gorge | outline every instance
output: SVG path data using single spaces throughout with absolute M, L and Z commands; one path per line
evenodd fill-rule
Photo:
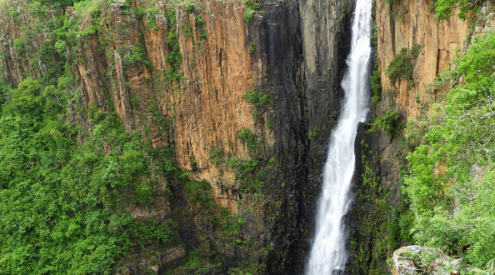
M 350 0 L 257 1 L 203 0 L 199 1 L 117 0 L 0 0 L 0 223 L 0 274 L 317 274 L 337 268 L 347 274 L 451 274 L 490 274 L 495 257 L 494 236 L 493 134 L 495 39 L 495 8 L 490 1 Z M 339 187 L 338 212 L 321 210 L 338 200 L 325 201 Z M 327 234 L 338 247 L 321 254 Z M 336 167 L 343 179 L 331 175 Z M 325 269 L 312 268 L 324 261 Z M 335 157 L 344 151 L 346 160 Z M 327 255 L 339 250 L 338 258 Z

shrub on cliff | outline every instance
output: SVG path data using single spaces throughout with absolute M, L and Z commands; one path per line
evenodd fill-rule
M 378 70 L 374 70 L 370 77 L 371 83 L 372 92 L 372 96 L 371 98 L 372 102 L 376 104 L 377 103 L 381 100 L 382 89 L 381 80 L 381 72 Z
M 392 84 L 395 84 L 397 80 L 402 79 L 414 83 L 413 76 L 413 71 L 414 67 L 410 60 L 407 48 L 403 48 L 391 62 L 387 68 L 386 73 Z
M 26 53 L 27 43 L 24 39 L 20 38 L 14 40 L 14 46 L 18 55 L 20 56 L 25 54 Z
M 408 81 L 408 88 L 414 87 L 414 81 L 413 77 L 414 67 L 411 60 L 418 57 L 420 52 L 421 46 L 416 44 L 409 50 L 405 48 L 401 49 L 393 61 L 391 61 L 386 70 L 386 73 L 392 84 L 395 85 L 396 81 L 400 79 Z
M 371 125 L 372 126 L 371 131 L 372 132 L 376 132 L 379 130 L 381 130 L 386 133 L 392 138 L 403 129 L 403 125 L 400 120 L 400 115 L 397 111 L 393 110 L 388 110 L 385 116 L 375 118 Z
M 476 7 L 481 5 L 484 1 L 476 0 L 437 0 L 435 3 L 435 15 L 438 19 L 442 20 L 446 20 L 451 17 L 454 13 L 454 9 L 457 5 L 459 11 L 458 17 L 462 19 L 466 19 L 468 12 Z
M 243 17 L 245 21 L 248 26 L 252 24 L 253 18 L 253 13 L 261 8 L 261 5 L 254 0 L 245 0 L 246 6 L 247 6 L 246 11 Z
M 252 90 L 248 90 L 242 97 L 243 99 L 257 107 L 263 107 L 270 103 L 271 99 L 270 95 L 263 92 L 260 92 Z

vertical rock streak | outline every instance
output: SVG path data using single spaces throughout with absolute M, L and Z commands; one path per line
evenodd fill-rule
M 316 232 L 306 273 L 310 275 L 323 275 L 343 272 L 348 255 L 346 249 L 346 241 L 347 231 L 342 219 L 349 209 L 352 199 L 350 192 L 355 166 L 354 143 L 358 124 L 365 121 L 368 111 L 369 91 L 369 65 L 371 50 L 370 44 L 372 4 L 372 0 L 357 0 L 352 29 L 351 51 L 347 59 L 348 69 L 341 84 L 346 94 L 338 124 L 331 136 L 327 159 L 324 170 L 322 192 L 318 205 L 316 221 Z

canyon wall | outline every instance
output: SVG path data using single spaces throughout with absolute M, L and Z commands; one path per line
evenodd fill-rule
M 28 77 L 39 79 L 42 84 L 52 70 L 62 70 L 66 66 L 77 82 L 69 93 L 76 103 L 69 106 L 68 115 L 71 122 L 80 125 L 85 132 L 92 133 L 93 117 L 99 110 L 116 113 L 121 119 L 127 132 L 139 132 L 143 139 L 149 138 L 154 148 L 171 148 L 177 168 L 184 173 L 189 172 L 188 180 L 207 181 L 211 187 L 215 203 L 215 214 L 206 212 L 197 203 L 191 203 L 181 185 L 173 180 L 164 180 L 153 205 L 128 207 L 125 211 L 137 219 L 175 220 L 179 225 L 180 238 L 174 245 L 160 248 L 155 245 L 134 251 L 135 255 L 119 266 L 118 273 L 143 274 L 149 270 L 160 274 L 176 266 L 180 275 L 180 264 L 187 260 L 186 254 L 199 249 L 218 255 L 223 265 L 215 268 L 224 272 L 230 268 L 238 268 L 256 274 L 302 274 L 314 224 L 314 211 L 321 183 L 321 174 L 330 132 L 337 119 L 342 92 L 339 85 L 348 49 L 350 15 L 353 7 L 352 1 L 277 1 L 262 3 L 261 9 L 253 11 L 250 22 L 244 17 L 249 7 L 244 1 L 206 1 L 194 3 L 195 10 L 188 10 L 190 5 L 158 1 L 116 1 L 107 5 L 95 2 L 86 9 L 69 7 L 64 10 L 65 18 L 74 24 L 65 28 L 61 24 L 62 11 L 37 12 L 25 1 L 2 2 L 4 14 L 0 20 L 3 31 L 0 41 L 2 74 L 5 81 L 15 86 Z M 208 219 L 224 211 L 233 217 L 243 217 L 242 232 L 226 234 L 219 225 Z M 268 101 L 258 105 L 244 96 L 250 94 L 267 96 Z M 55 29 L 62 30 L 67 38 L 65 44 L 60 44 L 50 32 Z M 254 172 L 245 172 L 246 163 L 253 165 Z M 165 188 L 171 189 L 174 196 L 166 195 Z M 152 248 L 155 254 L 146 254 Z
M 378 38 L 377 49 L 377 60 L 381 74 L 382 92 L 382 99 L 376 106 L 376 114 L 383 117 L 387 111 L 391 109 L 399 111 L 404 122 L 409 118 L 413 118 L 421 113 L 425 108 L 421 105 L 426 101 L 431 101 L 431 95 L 435 96 L 436 90 L 431 93 L 426 92 L 428 85 L 433 84 L 435 77 L 443 70 L 448 68 L 456 54 L 456 49 L 461 51 L 465 48 L 469 22 L 461 20 L 456 15 L 445 21 L 439 21 L 431 10 L 430 3 L 423 1 L 401 1 L 390 7 L 386 1 L 377 1 L 376 10 L 376 22 Z M 378 145 L 379 157 L 384 160 L 381 165 L 381 181 L 384 186 L 394 186 L 399 178 L 399 167 L 394 162 L 397 152 L 406 149 L 400 147 L 400 137 L 391 140 L 388 134 L 382 133 L 378 137 Z M 416 45 L 421 46 L 419 55 L 412 60 L 414 68 L 413 78 L 415 86 L 409 85 L 408 80 L 398 80 L 396 84 L 390 82 L 385 71 L 402 48 L 411 49 Z
M 431 104 L 445 94 L 447 89 L 432 88 L 436 77 L 444 70 L 449 68 L 456 56 L 461 55 L 469 45 L 473 35 L 492 28 L 493 14 L 489 3 L 485 4 L 478 12 L 470 12 L 467 20 L 460 20 L 455 9 L 455 14 L 447 20 L 438 20 L 433 12 L 434 4 L 430 1 L 385 1 L 377 0 L 375 6 L 375 63 L 373 67 L 381 77 L 381 99 L 373 104 L 373 118 L 384 117 L 388 111 L 393 110 L 400 114 L 400 119 L 404 127 L 408 120 L 413 120 L 417 117 L 428 115 Z M 409 144 L 401 132 L 391 136 L 381 130 L 375 133 L 370 132 L 371 124 L 360 126 L 355 145 L 357 164 L 355 193 L 356 197 L 352 212 L 349 216 L 351 227 L 350 241 L 351 255 L 350 266 L 353 274 L 380 274 L 392 272 L 391 267 L 385 263 L 399 247 L 408 244 L 413 240 L 405 240 L 401 233 L 400 216 L 407 213 L 408 201 L 401 196 L 402 173 L 407 173 L 408 164 L 405 157 L 413 144 Z M 408 80 L 400 79 L 393 84 L 388 77 L 387 69 L 403 48 L 410 52 L 414 48 L 420 48 L 417 56 L 407 57 L 413 66 L 412 83 Z
M 68 117 L 71 122 L 81 126 L 85 133 L 92 133 L 92 115 L 99 110 L 118 114 L 127 132 L 138 132 L 143 139 L 149 138 L 154 148 L 171 148 L 175 166 L 191 180 L 206 181 L 210 186 L 215 205 L 213 213 L 205 212 L 199 204 L 190 202 L 178 179 L 163 181 L 154 204 L 128 207 L 125 211 L 137 219 L 174 219 L 179 225 L 179 241 L 172 246 L 152 247 L 156 254 L 145 256 L 150 247 L 136 250 L 134 258 L 124 260 L 118 269 L 121 274 L 143 274 L 148 270 L 160 274 L 185 262 L 188 254 L 199 249 L 218 257 L 224 265 L 215 267 L 213 272 L 225 272 L 231 267 L 257 274 L 302 274 L 314 228 L 314 217 L 321 184 L 321 174 L 331 131 L 338 118 L 342 91 L 340 85 L 348 49 L 353 1 L 294 0 L 263 2 L 258 10 L 241 1 L 224 1 L 206 0 L 191 5 L 160 1 L 115 1 L 107 5 L 94 1 L 93 8 L 36 12 L 25 0 L 1 2 L 0 66 L 4 81 L 15 86 L 28 77 L 43 80 L 66 67 L 77 83 L 68 92 L 75 101 L 69 104 Z M 375 114 L 382 117 L 390 109 L 400 111 L 402 122 L 421 113 L 423 103 L 432 96 L 423 92 L 439 72 L 449 66 L 457 48 L 464 49 L 469 31 L 467 22 L 454 17 L 447 21 L 438 21 L 430 10 L 430 3 L 423 1 L 395 1 L 391 7 L 386 1 L 377 0 L 375 4 L 376 39 L 375 56 L 383 87 L 382 98 L 373 108 Z M 406 153 L 399 136 L 392 138 L 384 133 L 369 134 L 367 125 L 361 125 L 356 142 L 357 173 L 353 211 L 346 218 L 351 227 L 349 246 L 351 253 L 348 269 L 349 274 L 370 274 L 391 272 L 385 261 L 393 251 L 387 227 L 400 200 L 400 160 L 396 152 Z M 402 48 L 410 49 L 420 44 L 420 53 L 414 60 L 414 87 L 404 80 L 390 84 L 385 69 Z M 240 232 L 228 233 L 209 218 L 223 211 L 230 216 L 243 218 Z M 56 43 L 51 30 L 60 29 L 69 37 L 65 43 Z M 63 13 L 69 22 L 81 22 L 65 28 L 60 19 Z M 173 195 L 167 195 L 164 185 L 173 190 Z M 251 20 L 246 15 L 248 10 L 253 10 Z

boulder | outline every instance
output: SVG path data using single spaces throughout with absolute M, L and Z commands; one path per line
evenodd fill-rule
M 424 274 L 427 272 L 433 274 L 441 268 L 445 262 L 449 261 L 448 257 L 438 248 L 427 248 L 416 245 L 403 247 L 393 252 L 393 275 L 409 275 Z

